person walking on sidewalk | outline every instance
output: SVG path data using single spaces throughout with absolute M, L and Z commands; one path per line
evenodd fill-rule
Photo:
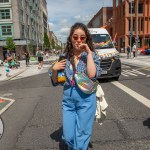
M 30 56 L 28 51 L 25 51 L 24 56 L 25 54 L 26 66 L 27 68 L 29 65 Z
M 133 53 L 133 57 L 136 57 L 137 50 L 136 45 L 134 42 L 132 49 Z
M 94 78 L 99 77 L 101 73 L 100 62 L 99 57 L 94 50 L 91 36 L 87 28 L 84 24 L 80 23 L 75 23 L 71 28 L 69 38 L 68 36 L 67 44 L 65 50 L 66 59 L 57 62 L 53 65 L 52 70 L 51 77 L 53 85 L 58 85 L 57 75 L 58 71 L 64 69 L 65 77 L 66 75 L 66 80 L 64 84 L 62 103 L 62 112 L 63 118 L 62 116 L 63 128 L 63 138 L 68 147 L 69 150 L 87 150 L 90 140 L 92 132 L 95 115 L 96 109 L 96 91 L 91 94 L 86 94 L 80 90 L 75 81 L 74 76 L 74 65 L 75 67 L 77 72 L 84 73 L 90 78 Z M 73 66 L 72 59 L 74 63 Z
M 37 49 L 36 56 L 37 56 L 39 64 L 38 67 L 38 69 L 41 69 L 43 66 L 43 53 L 38 47 Z
M 131 49 L 129 45 L 127 47 L 127 58 L 128 60 L 131 50 L 130 52 Z
M 5 71 L 6 73 L 6 77 L 10 77 L 10 71 L 9 64 L 7 59 L 5 59 L 4 64 Z

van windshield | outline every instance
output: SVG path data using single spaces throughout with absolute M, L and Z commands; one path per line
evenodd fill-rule
M 110 38 L 108 34 L 92 34 L 92 38 L 94 47 L 96 49 L 101 49 L 110 48 L 114 48 L 114 46 L 111 39 Z

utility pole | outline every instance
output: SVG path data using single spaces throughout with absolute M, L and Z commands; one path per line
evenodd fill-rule
M 132 31 L 133 33 L 132 24 L 133 24 L 132 21 L 133 23 L 132 16 L 132 6 L 133 8 L 132 3 L 134 1 L 130 0 L 130 17 L 131 15 L 130 20 L 130 52 L 129 56 L 131 59 L 131 55 L 132 43 L 132 33 L 133 35 Z
M 137 57 L 138 45 L 139 38 L 138 35 L 138 0 L 136 2 L 136 55 Z

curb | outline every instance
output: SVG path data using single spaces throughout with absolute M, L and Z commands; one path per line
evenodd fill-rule
M 10 80 L 15 77 L 27 70 L 28 68 L 25 69 L 17 73 L 6 79 L 6 81 Z

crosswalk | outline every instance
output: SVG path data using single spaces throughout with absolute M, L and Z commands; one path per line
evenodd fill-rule
M 135 69 L 131 69 L 133 68 L 127 65 L 122 65 L 122 70 L 121 75 L 125 77 L 129 77 L 133 76 L 131 77 L 143 76 L 150 77 L 150 67 L 141 68 Z M 144 72 L 147 71 L 148 71 L 148 74 Z

